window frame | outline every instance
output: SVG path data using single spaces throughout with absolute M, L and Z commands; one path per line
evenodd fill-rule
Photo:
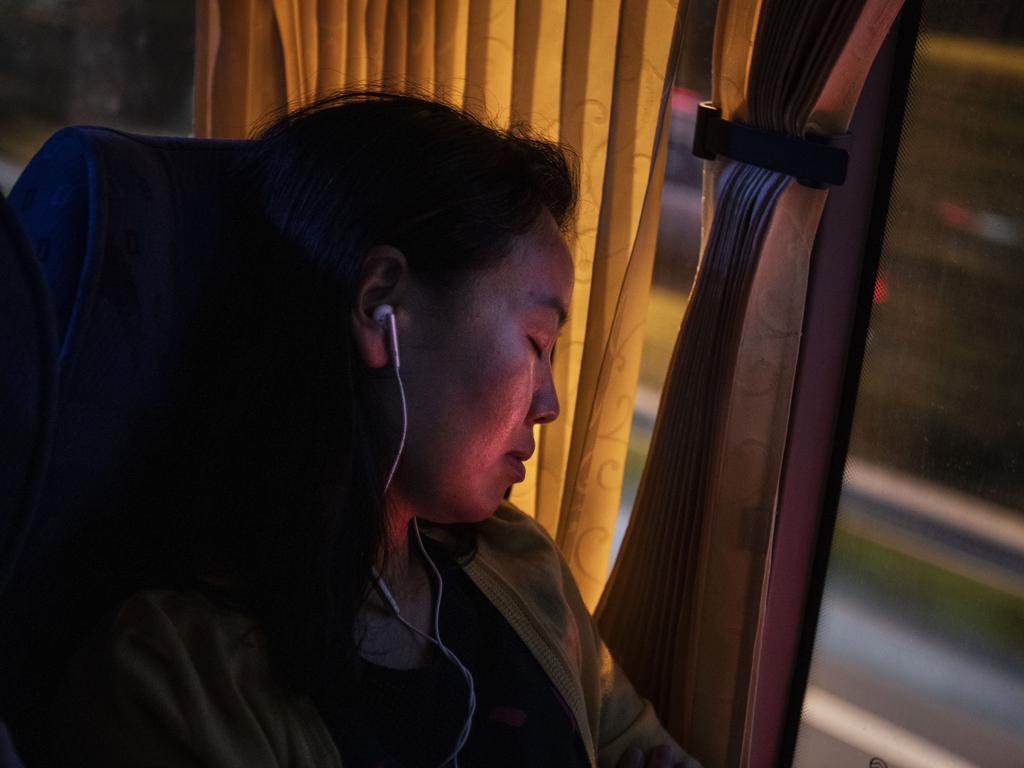
M 808 679 L 851 431 L 895 169 L 921 15 L 923 0 L 907 0 L 878 54 L 863 89 L 852 121 L 849 172 L 846 184 L 830 191 L 812 253 L 805 317 L 778 498 L 771 567 L 759 642 L 756 685 L 748 711 L 747 756 L 752 764 L 792 764 Z

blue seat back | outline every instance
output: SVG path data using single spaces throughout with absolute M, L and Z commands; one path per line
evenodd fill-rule
M 56 331 L 53 309 L 43 276 L 24 235 L 6 200 L 0 196 L 0 362 L 0 513 L 0 594 L 11 577 L 38 501 L 52 440 L 56 392 Z
M 73 551 L 78 535 L 97 525 L 111 526 L 139 512 L 123 508 L 129 489 L 153 459 L 152 448 L 175 421 L 172 393 L 207 293 L 229 286 L 245 225 L 237 215 L 233 172 L 245 142 L 235 142 L 135 136 L 107 129 L 74 127 L 56 133 L 30 163 L 11 192 L 10 203 L 37 258 L 52 298 L 49 343 L 56 345 L 56 396 L 52 399 L 52 442 L 45 473 L 28 493 L 13 526 L 1 528 L 3 553 L 16 542 L 17 555 L 0 593 L 0 716 L 7 719 L 28 763 L 38 745 L 49 702 L 70 653 L 110 598 L 97 578 L 81 572 Z
M 56 333 L 52 303 L 41 272 L 21 229 L 6 200 L 0 195 L 0 525 L 0 595 L 12 576 L 39 498 L 52 440 L 56 394 Z M 23 768 L 4 723 L 0 718 L 0 768 Z

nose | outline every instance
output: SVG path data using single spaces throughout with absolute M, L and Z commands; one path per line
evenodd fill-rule
M 529 420 L 531 424 L 546 423 L 553 421 L 557 418 L 560 412 L 560 407 L 550 365 L 544 367 L 544 372 L 541 384 L 535 391 L 531 407 Z

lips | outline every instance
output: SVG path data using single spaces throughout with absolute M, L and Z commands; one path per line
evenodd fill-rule
M 522 482 L 525 478 L 526 474 L 526 469 L 523 461 L 514 454 L 510 453 L 504 456 L 506 464 L 510 470 L 514 483 Z
M 531 438 L 530 443 L 523 448 L 511 451 L 504 456 L 505 460 L 516 483 L 521 482 L 525 479 L 526 473 L 524 462 L 530 459 L 535 450 L 535 444 Z

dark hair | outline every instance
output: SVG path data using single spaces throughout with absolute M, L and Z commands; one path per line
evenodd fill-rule
M 385 243 L 403 251 L 412 274 L 444 291 L 457 291 L 468 276 L 503 257 L 515 237 L 527 232 L 546 209 L 564 231 L 571 224 L 577 199 L 574 157 L 560 146 L 532 137 L 524 127 L 498 130 L 449 105 L 415 97 L 382 93 L 348 93 L 317 102 L 272 124 L 253 141 L 238 176 L 239 207 L 250 231 L 229 290 L 235 297 L 204 330 L 206 353 L 195 363 L 202 375 L 191 380 L 200 423 L 189 437 L 194 465 L 182 512 L 194 516 L 182 525 L 193 544 L 178 562 L 192 574 L 208 577 L 222 569 L 242 586 L 219 592 L 255 615 L 269 639 L 272 672 L 290 689 L 319 698 L 337 689 L 353 671 L 356 615 L 367 595 L 371 570 L 381 550 L 386 522 L 381 488 L 398 439 L 380 420 L 373 384 L 353 345 L 349 315 L 361 266 L 369 247 Z

